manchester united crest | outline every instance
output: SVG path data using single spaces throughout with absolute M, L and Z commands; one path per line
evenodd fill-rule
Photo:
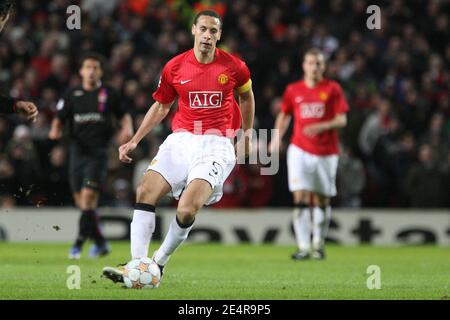
M 320 92 L 319 96 L 322 101 L 323 101 L 327 100 L 328 96 L 328 95 L 327 93 L 322 91 L 323 92 Z
M 227 84 L 229 80 L 228 76 L 225 74 L 223 73 L 219 75 L 218 78 L 218 82 L 223 85 Z

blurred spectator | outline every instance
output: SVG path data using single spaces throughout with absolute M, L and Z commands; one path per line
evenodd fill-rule
M 48 184 L 46 187 L 47 194 L 46 195 L 46 205 L 57 206 L 72 205 L 72 192 L 69 184 L 68 177 L 67 152 L 63 146 L 57 145 L 50 151 L 50 164 L 46 173 Z
M 15 170 L 12 164 L 6 156 L 2 155 L 0 157 L 0 196 L 5 197 L 13 195 L 16 192 L 17 188 L 15 177 Z
M 431 118 L 428 130 L 422 135 L 420 143 L 427 143 L 436 150 L 438 154 L 436 155 L 438 158 L 440 160 L 446 157 L 447 151 L 450 145 L 449 146 L 450 141 L 449 136 L 449 130 L 445 128 L 444 118 L 443 114 L 439 113 L 435 113 Z
M 258 162 L 257 164 L 250 164 L 245 166 L 246 170 L 246 174 L 248 178 L 248 189 L 245 198 L 244 204 L 249 207 L 264 207 L 269 205 L 273 196 L 273 177 L 270 175 L 261 175 L 261 166 Z
M 366 182 L 366 175 L 362 161 L 354 156 L 350 148 L 342 146 L 338 167 L 337 174 L 338 204 L 340 207 L 360 208 L 362 204 L 361 194 Z
M 134 200 L 132 196 L 132 192 L 130 184 L 127 180 L 123 179 L 118 179 L 114 181 L 113 186 L 114 193 L 112 202 L 110 204 L 111 206 L 118 207 L 130 207 L 134 205 Z
M 377 110 L 370 114 L 366 119 L 361 129 L 359 136 L 359 147 L 366 157 L 372 157 L 374 150 L 379 138 L 383 135 L 388 133 L 398 128 L 398 122 L 393 116 L 391 112 L 391 104 L 389 100 L 385 98 L 381 98 L 377 105 Z
M 19 205 L 28 204 L 31 202 L 30 196 L 40 183 L 42 178 L 41 167 L 34 144 L 31 138 L 31 131 L 26 125 L 20 125 L 15 128 L 12 139 L 8 143 L 6 150 L 14 168 L 17 187 L 16 194 L 18 199 L 17 201 Z
M 449 177 L 448 172 L 445 172 L 439 162 L 435 151 L 429 144 L 423 144 L 419 150 L 419 163 L 413 166 L 410 170 L 405 181 L 406 188 L 411 199 L 412 206 L 417 207 L 441 207 L 448 204 L 448 194 L 449 186 L 448 179 Z

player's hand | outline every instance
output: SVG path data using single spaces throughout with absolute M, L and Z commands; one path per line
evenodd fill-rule
M 51 140 L 59 140 L 62 136 L 62 131 L 56 128 L 52 127 L 49 132 L 48 137 Z
M 37 108 L 35 104 L 31 102 L 27 101 L 18 101 L 15 103 L 15 107 L 18 113 L 22 114 L 22 115 L 26 116 L 27 120 L 34 122 L 36 121 L 38 113 L 39 113 Z
M 316 123 L 314 124 L 306 125 L 303 130 L 303 133 L 307 136 L 311 137 L 319 134 L 329 129 L 322 123 Z
M 119 160 L 125 163 L 130 163 L 132 162 L 132 158 L 128 155 L 137 147 L 137 143 L 136 143 L 129 141 L 129 142 L 124 144 L 119 147 Z
M 133 136 L 133 133 L 128 130 L 122 129 L 118 134 L 117 139 L 117 143 L 120 145 L 126 144 L 126 142 L 130 140 Z
M 273 154 L 279 152 L 280 147 L 280 143 L 277 139 L 273 139 L 273 140 L 269 142 L 267 150 L 268 150 L 269 154 Z
M 247 136 L 244 136 L 237 142 L 235 146 L 236 154 L 237 158 L 242 160 L 243 159 L 247 159 L 252 151 L 252 142 L 251 137 Z

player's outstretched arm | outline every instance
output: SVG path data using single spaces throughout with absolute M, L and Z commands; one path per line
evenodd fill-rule
M 255 105 L 254 95 L 251 86 L 249 90 L 241 93 L 239 93 L 239 102 L 241 110 L 242 118 L 242 127 L 244 131 L 245 157 L 249 155 L 252 149 L 252 135 L 253 131 L 252 131 L 254 123 Z
M 17 113 L 21 114 L 31 121 L 35 121 L 39 112 L 35 104 L 29 101 L 25 101 L 17 100 L 13 98 L 4 96 L 0 96 L 0 113 L 7 113 L 5 114 Z
M 289 124 L 291 120 L 291 115 L 288 114 L 282 111 L 280 111 L 276 118 L 275 123 L 274 130 L 275 128 L 275 133 L 271 140 L 269 148 L 270 152 L 273 153 L 277 150 L 278 150 L 281 144 L 282 139 L 286 132 L 289 126 Z
M 38 113 L 38 110 L 35 104 L 31 102 L 27 101 L 17 101 L 15 104 L 15 109 L 17 113 L 21 114 L 27 118 L 27 120 L 32 121 L 32 122 L 36 121 Z
M 48 136 L 49 139 L 52 140 L 57 140 L 61 138 L 62 134 L 63 123 L 62 122 L 59 118 L 55 117 L 52 121 L 50 130 Z
M 129 141 L 132 137 L 134 132 L 133 127 L 133 123 L 131 115 L 127 113 L 126 112 L 120 120 L 121 126 L 121 128 L 118 137 L 118 144 L 121 145 Z
M 166 117 L 169 112 L 173 102 L 166 104 L 162 104 L 156 101 L 150 108 L 146 114 L 140 126 L 135 134 L 130 141 L 124 144 L 119 147 L 119 160 L 126 163 L 131 163 L 132 159 L 129 155 L 137 146 L 142 139 L 157 125 Z

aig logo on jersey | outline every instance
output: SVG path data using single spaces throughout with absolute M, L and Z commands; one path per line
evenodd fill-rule
M 220 91 L 195 91 L 193 92 L 189 92 L 189 103 L 191 108 L 217 108 L 221 107 L 222 103 L 222 92 Z
M 315 102 L 313 103 L 301 103 L 300 106 L 301 118 L 304 119 L 317 118 L 321 118 L 324 116 L 325 112 L 325 104 L 322 102 Z

